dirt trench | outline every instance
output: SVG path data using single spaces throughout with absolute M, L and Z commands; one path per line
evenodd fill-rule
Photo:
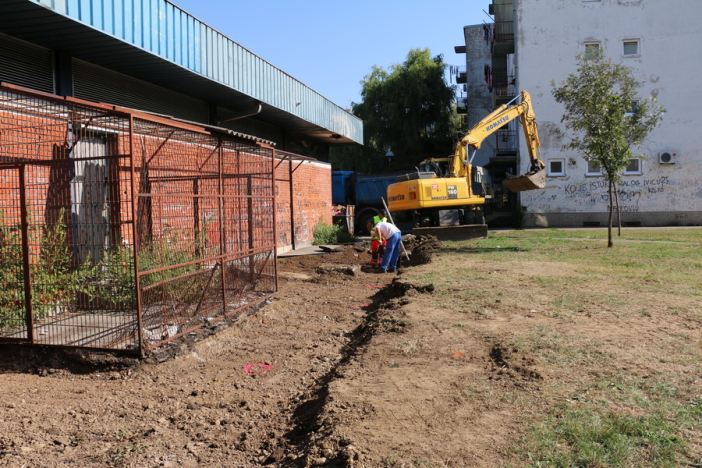
M 284 444 L 288 455 L 282 466 L 352 466 L 360 455 L 348 439 L 338 436 L 335 431 L 333 418 L 326 417 L 327 406 L 330 401 L 330 386 L 335 380 L 344 378 L 344 369 L 370 346 L 374 337 L 380 333 L 403 333 L 408 323 L 402 319 L 401 308 L 409 302 L 406 296 L 410 293 L 431 293 L 434 289 L 433 284 L 417 285 L 405 282 L 397 278 L 373 294 L 371 303 L 364 307 L 366 314 L 364 319 L 349 335 L 350 340 L 341 350 L 340 357 L 329 370 L 320 378 L 293 412 L 294 427 L 285 436 Z

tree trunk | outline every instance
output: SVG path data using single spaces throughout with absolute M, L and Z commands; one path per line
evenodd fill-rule
M 613 183 L 613 185 L 615 200 L 617 213 L 618 231 L 618 237 L 621 237 L 621 214 L 619 202 L 618 197 L 618 192 L 617 188 L 616 183 Z
M 608 248 L 613 247 L 612 232 L 613 212 L 613 182 L 610 178 L 608 190 L 609 194 L 609 206 L 608 227 Z

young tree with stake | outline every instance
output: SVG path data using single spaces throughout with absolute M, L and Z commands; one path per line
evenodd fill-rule
M 574 135 L 567 147 L 581 151 L 587 161 L 597 163 L 608 181 L 609 215 L 608 222 L 608 247 L 613 247 L 612 232 L 612 219 L 618 183 L 624 170 L 634 156 L 633 148 L 638 147 L 644 139 L 658 124 L 663 116 L 664 110 L 656 101 L 654 97 L 638 98 L 639 84 L 628 67 L 604 59 L 601 53 L 590 56 L 579 56 L 577 72 L 569 75 L 557 88 L 554 84 L 553 94 L 557 102 L 564 104 L 565 110 L 562 121 Z

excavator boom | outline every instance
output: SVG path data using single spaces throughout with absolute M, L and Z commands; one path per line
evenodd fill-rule
M 540 144 L 536 119 L 530 96 L 527 91 L 523 91 L 514 100 L 501 106 L 483 119 L 477 124 L 461 139 L 460 144 L 466 147 L 472 147 L 477 150 L 486 138 L 511 121 L 519 118 L 528 148 L 530 160 L 530 169 L 526 174 L 508 177 L 504 180 L 503 185 L 512 192 L 519 192 L 528 190 L 543 189 L 545 185 L 545 166 L 538 156 L 538 151 Z M 515 100 L 521 98 L 519 104 L 511 105 Z M 453 166 L 459 165 L 457 160 Z

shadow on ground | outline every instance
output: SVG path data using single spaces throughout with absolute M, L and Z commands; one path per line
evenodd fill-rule
M 483 253 L 506 252 L 528 252 L 530 249 L 519 247 L 507 246 L 509 247 L 442 247 L 440 253 Z
M 75 374 L 85 374 L 120 371 L 135 367 L 139 364 L 139 360 L 134 358 L 119 357 L 115 355 L 83 351 L 12 344 L 1 344 L 0 349 L 0 374 L 19 373 L 45 375 L 51 374 L 57 371 L 65 371 Z

